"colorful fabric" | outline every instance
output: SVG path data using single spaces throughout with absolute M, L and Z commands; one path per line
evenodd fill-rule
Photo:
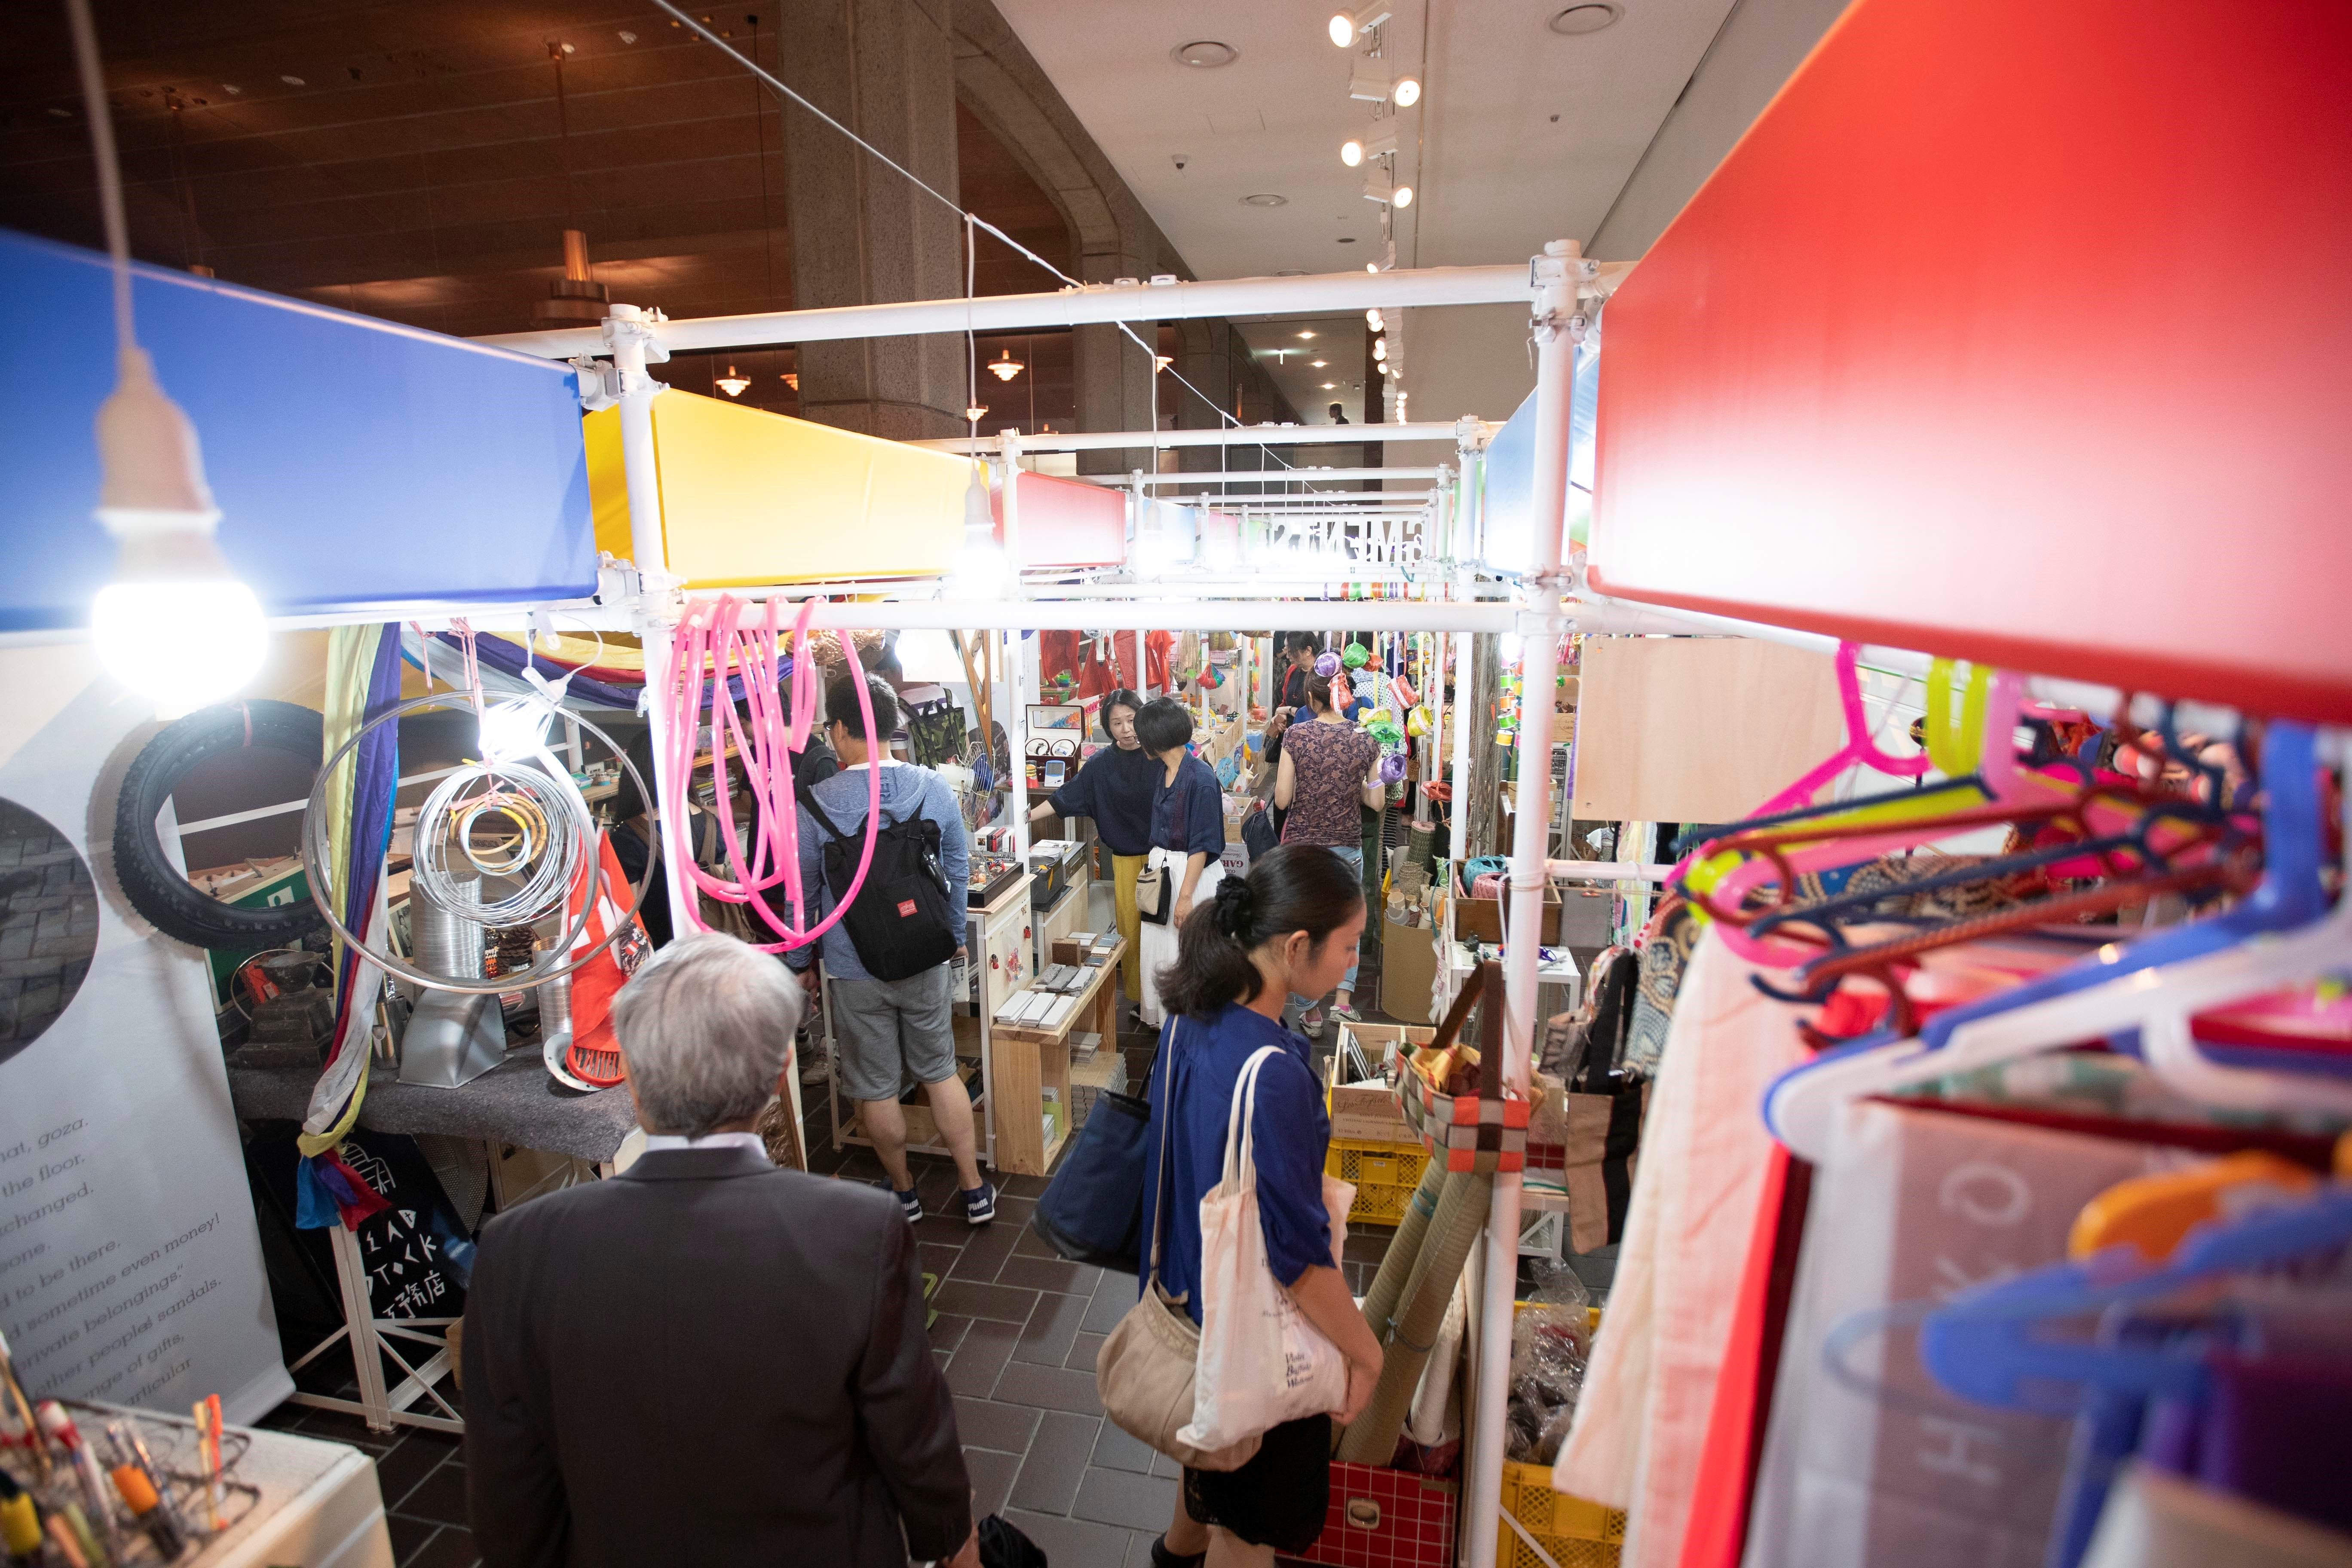
M 377 895 L 390 838 L 398 771 L 397 724 L 380 724 L 337 768 L 325 793 L 330 885 L 340 891 L 341 918 L 373 948 L 388 940 L 388 919 Z M 364 1094 L 375 1002 L 383 984 L 383 970 L 339 940 L 335 958 L 337 1018 L 327 1062 L 313 1092 L 297 1145 L 308 1164 L 334 1149 L 355 1123 Z M 385 626 L 336 627 L 330 641 L 323 762 L 367 724 L 400 702 L 401 662 L 398 626 Z M 361 1193 L 369 1192 L 365 1180 L 345 1167 L 346 1175 Z M 341 1214 L 347 1226 L 356 1226 L 357 1218 L 347 1205 Z

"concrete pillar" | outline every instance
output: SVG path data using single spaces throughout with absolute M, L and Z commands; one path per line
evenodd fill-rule
M 1233 414 L 1236 354 L 1246 351 L 1238 344 L 1238 335 L 1225 320 L 1213 318 L 1176 321 L 1176 353 L 1173 370 L 1214 403 L 1213 406 L 1181 385 L 1175 386 L 1176 429 L 1214 429 L 1225 424 L 1224 416 Z M 1241 448 L 1193 447 L 1180 449 L 1179 465 L 1181 470 L 1213 472 L 1228 466 L 1228 456 L 1240 454 Z
M 795 106 L 783 110 L 794 308 L 806 309 L 951 297 L 964 291 L 963 232 L 958 214 Z M 951 0 L 783 0 L 782 78 L 814 103 L 950 199 L 959 196 Z M 966 431 L 967 369 L 961 338 L 943 335 L 805 344 L 798 352 L 802 416 L 890 439 L 959 436 Z
M 1155 428 L 1153 351 L 1139 345 L 1113 324 L 1079 325 L 1073 330 L 1074 371 L 1077 428 L 1084 431 L 1143 430 Z M 1119 278 L 1147 279 L 1154 269 L 1151 261 L 1132 252 L 1122 241 L 1136 231 L 1124 226 L 1099 250 L 1091 247 L 1082 255 L 1080 277 L 1087 283 L 1109 283 Z M 1123 474 L 1139 468 L 1152 471 L 1156 461 L 1149 448 L 1079 452 L 1078 471 L 1088 474 Z M 1157 324 L 1142 321 L 1129 324 L 1147 346 L 1157 342 Z

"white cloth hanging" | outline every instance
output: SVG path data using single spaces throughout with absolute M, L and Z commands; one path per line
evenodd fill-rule
M 1197 882 L 1192 907 L 1172 911 L 1169 922 L 1160 925 L 1148 921 L 1140 923 L 1138 946 L 1142 979 L 1142 994 L 1139 1001 L 1139 1013 L 1144 1022 L 1156 1029 L 1163 1024 L 1167 1016 L 1160 999 L 1156 976 L 1160 968 L 1173 963 L 1178 954 L 1180 928 L 1186 910 L 1212 898 L 1224 874 L 1221 862 L 1213 858 L 1205 865 Z M 1161 868 L 1175 888 L 1181 888 L 1187 856 L 1156 847 L 1148 853 L 1148 867 Z

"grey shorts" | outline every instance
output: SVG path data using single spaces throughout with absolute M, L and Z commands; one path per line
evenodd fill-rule
M 858 1101 L 894 1100 L 899 1096 L 905 1072 L 924 1085 L 943 1080 L 956 1072 L 950 1008 L 953 993 L 953 965 L 945 963 L 901 981 L 835 980 L 830 986 L 842 1089 Z

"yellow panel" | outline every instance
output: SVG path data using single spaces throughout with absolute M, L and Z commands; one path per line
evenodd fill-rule
M 857 577 L 924 575 L 948 572 L 961 543 L 963 508 L 973 468 L 972 461 L 674 390 L 656 399 L 653 408 L 670 571 L 692 585 L 718 587 Z
M 694 587 L 730 587 L 847 578 L 929 575 L 948 572 L 961 543 L 965 497 L 973 468 L 970 460 L 672 389 L 652 403 L 669 571 Z M 583 425 L 597 546 L 619 558 L 632 558 L 631 522 L 622 464 L 617 407 L 586 416 Z
M 623 560 L 634 559 L 629 512 L 623 465 L 618 407 L 609 407 L 585 416 L 583 422 L 596 548 Z

